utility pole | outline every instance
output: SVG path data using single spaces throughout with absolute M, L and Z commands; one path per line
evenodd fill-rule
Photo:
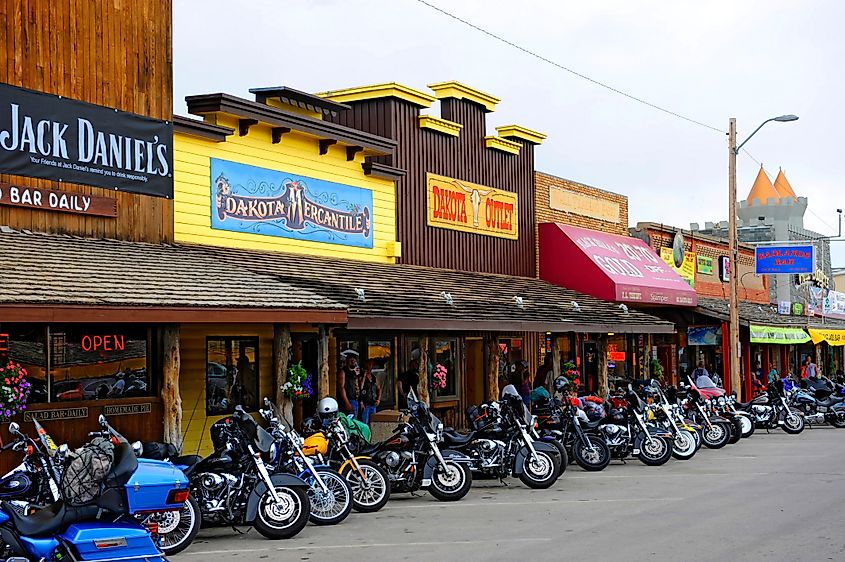
M 730 118 L 729 123 L 729 216 L 729 243 L 730 275 L 729 279 L 730 291 L 730 335 L 729 340 L 731 385 L 731 389 L 737 392 L 737 396 L 741 396 L 740 366 L 741 352 L 739 337 L 738 264 L 737 218 L 736 209 L 737 202 L 736 169 L 737 154 L 736 139 L 736 118 Z

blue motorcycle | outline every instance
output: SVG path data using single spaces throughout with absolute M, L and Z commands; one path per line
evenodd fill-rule
M 7 562 L 19 560 L 86 560 L 136 562 L 165 562 L 166 558 L 161 552 L 149 529 L 141 525 L 133 516 L 137 514 L 181 509 L 189 496 L 188 479 L 170 462 L 137 459 L 131 445 L 125 441 L 113 446 L 113 458 L 101 481 L 87 483 L 95 486 L 98 492 L 91 500 L 80 505 L 58 501 L 30 515 L 21 514 L 6 502 L 0 503 L 0 535 L 6 551 L 3 557 Z

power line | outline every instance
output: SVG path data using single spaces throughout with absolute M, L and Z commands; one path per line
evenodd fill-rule
M 718 128 L 663 107 L 631 94 L 588 76 L 521 46 L 507 39 L 470 22 L 443 9 L 425 0 L 416 0 L 420 3 L 444 15 L 468 26 L 488 36 L 546 63 L 550 64 L 579 78 L 636 102 L 669 115 L 699 126 L 724 134 L 724 130 Z

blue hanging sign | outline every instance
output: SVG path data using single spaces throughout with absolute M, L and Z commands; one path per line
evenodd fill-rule
M 211 158 L 211 228 L 368 248 L 373 248 L 372 216 L 373 196 L 370 190 L 263 168 Z
M 794 274 L 811 273 L 815 272 L 814 261 L 814 245 L 784 245 L 782 246 L 758 246 L 755 251 L 756 274 Z

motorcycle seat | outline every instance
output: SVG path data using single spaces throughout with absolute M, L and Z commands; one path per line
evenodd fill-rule
M 185 467 L 185 471 L 186 470 L 191 468 L 202 460 L 202 457 L 198 455 L 186 455 L 174 457 L 170 459 L 173 464 L 180 467 Z
M 604 419 L 597 420 L 591 421 L 586 421 L 581 420 L 580 423 L 583 428 L 588 429 L 596 429 L 600 425 L 604 423 L 609 423 Z
M 822 406 L 832 406 L 839 403 L 845 401 L 842 397 L 832 397 L 832 396 L 822 400 L 818 400 L 817 405 Z
M 129 480 L 138 467 L 137 457 L 131 445 L 127 443 L 121 443 L 114 448 L 114 461 L 112 467 L 105 480 L 106 487 L 120 487 L 125 485 Z
M 365 443 L 360 446 L 358 452 L 357 450 L 357 455 L 366 456 L 371 456 L 378 451 L 381 444 L 380 441 L 376 443 Z
M 10 518 L 18 532 L 23 536 L 32 537 L 46 536 L 55 534 L 73 523 L 88 520 L 95 520 L 100 509 L 96 506 L 70 507 L 59 501 L 31 515 L 22 515 L 9 505 L 4 502 L 0 507 Z
M 462 446 L 470 442 L 475 435 L 475 431 L 468 434 L 461 434 L 450 428 L 444 431 L 443 434 L 444 443 L 448 445 Z

